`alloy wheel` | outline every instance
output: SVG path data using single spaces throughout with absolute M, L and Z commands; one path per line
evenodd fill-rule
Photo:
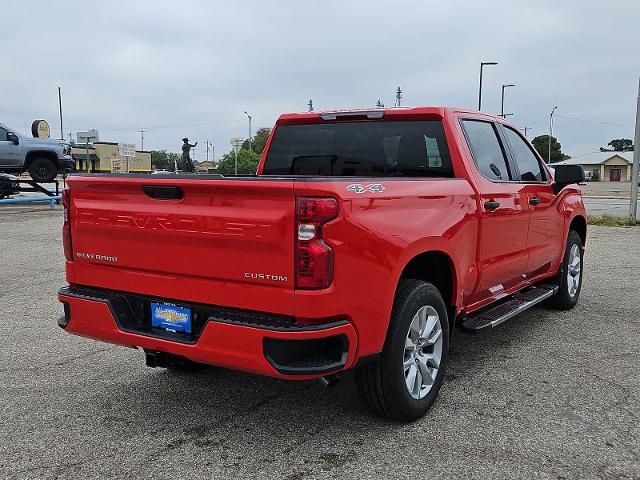
M 429 393 L 436 379 L 442 357 L 443 343 L 443 334 L 439 315 L 435 308 L 429 305 L 425 305 L 418 310 L 414 316 L 408 330 L 405 342 L 403 365 L 406 387 L 410 395 L 415 399 L 422 399 Z

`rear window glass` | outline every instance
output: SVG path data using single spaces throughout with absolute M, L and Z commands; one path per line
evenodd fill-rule
M 342 122 L 302 125 L 287 125 L 277 127 L 266 158 L 262 175 L 372 176 L 454 177 L 453 169 L 441 121 L 370 122 Z

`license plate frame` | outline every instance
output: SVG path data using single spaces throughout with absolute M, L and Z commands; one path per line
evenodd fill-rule
M 169 302 L 151 302 L 151 327 L 174 333 L 183 333 L 192 334 L 192 311 L 190 307 Z

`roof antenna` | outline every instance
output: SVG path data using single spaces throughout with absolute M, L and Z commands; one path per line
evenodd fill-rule
M 308 112 L 312 112 L 314 111 L 313 106 L 313 104 L 312 99 L 309 99 L 308 106 Z
M 403 93 L 399 85 L 396 91 L 396 106 L 399 107 L 401 106 L 402 93 Z

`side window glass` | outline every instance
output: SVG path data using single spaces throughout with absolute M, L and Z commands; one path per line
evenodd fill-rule
M 3 129 L 5 128 L 0 127 L 0 141 L 7 141 L 7 130 Z
M 491 123 L 483 121 L 468 120 L 464 120 L 463 123 L 466 138 L 475 163 L 479 171 L 487 178 L 491 180 L 509 180 L 512 178 L 510 174 L 504 154 L 494 127 Z
M 518 133 L 506 126 L 504 130 L 511 152 L 520 172 L 521 180 L 525 182 L 541 182 L 546 180 L 545 176 L 538 159 L 527 144 Z

